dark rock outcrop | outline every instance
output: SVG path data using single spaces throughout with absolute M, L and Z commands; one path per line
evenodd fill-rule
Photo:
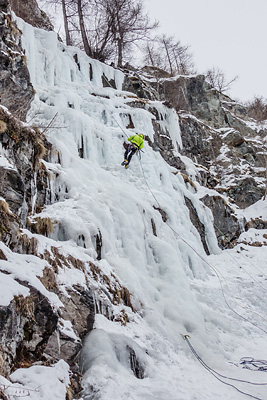
M 254 218 L 256 219 L 252 219 L 246 223 L 245 227 L 245 231 L 252 228 L 255 229 L 267 229 L 267 220 L 263 220 L 262 218 Z
M 159 96 L 157 92 L 150 83 L 140 77 L 137 73 L 131 74 L 127 73 L 127 71 L 123 71 L 125 72 L 125 76 L 122 88 L 123 90 L 134 93 L 138 96 L 138 98 L 150 100 L 156 100 L 160 97 Z
M 253 177 L 249 177 L 242 179 L 238 180 L 235 185 L 230 188 L 228 192 L 230 196 L 234 201 L 240 208 L 245 208 L 253 204 L 262 198 L 265 192 L 265 188 L 263 186 L 259 186 Z
M 17 116 L 20 119 L 25 120 L 27 111 L 28 111 L 34 95 L 34 90 L 30 80 L 29 72 L 27 68 L 26 59 L 21 46 L 21 33 L 12 19 L 10 11 L 8 0 L 2 0 L 1 5 L 0 23 L 0 103 L 8 108 L 10 112 Z
M 224 140 L 225 140 L 226 144 L 229 146 L 237 147 L 243 144 L 245 140 L 242 136 L 238 131 L 232 130 L 227 135 Z
M 206 242 L 205 231 L 205 227 L 199 218 L 197 212 L 192 203 L 191 200 L 186 197 L 185 198 L 185 203 L 188 208 L 190 216 L 190 219 L 193 224 L 197 230 L 200 236 L 202 244 L 207 255 L 211 254 L 210 253 Z
M 43 208 L 47 197 L 47 189 L 49 184 L 47 171 L 39 160 L 49 154 L 51 146 L 40 131 L 26 126 L 2 108 L 0 108 L 0 121 L 2 128 L 0 131 L 0 143 L 5 151 L 7 166 L 0 166 L 0 194 L 6 201 L 11 211 L 20 218 L 22 223 L 25 223 L 27 210 L 34 211 L 36 207 Z M 33 204 L 33 197 L 37 199 Z
M 2 356 L 4 356 L 5 366 L 6 373 L 9 373 L 16 368 L 31 364 L 40 359 L 47 344 L 49 337 L 57 328 L 58 317 L 45 297 L 40 294 L 37 290 L 31 287 L 31 293 L 28 297 L 18 296 L 6 307 L 0 307 L 1 320 L 0 333 L 2 348 Z
M 12 9 L 18 17 L 22 18 L 26 22 L 30 24 L 35 27 L 50 31 L 53 31 L 54 27 L 48 17 L 44 11 L 40 9 L 36 0 L 10 0 L 10 4 Z
M 169 102 L 175 108 L 177 112 L 183 110 L 191 113 L 200 119 L 207 121 L 212 122 L 213 126 L 220 126 L 224 121 L 224 113 L 220 105 L 219 93 L 212 89 L 205 79 L 205 75 L 196 75 L 198 76 L 189 77 L 181 76 L 160 81 L 159 91 L 161 99 Z
M 240 220 L 235 216 L 234 212 L 223 198 L 219 196 L 211 196 L 207 195 L 200 200 L 211 209 L 213 215 L 214 221 L 214 226 L 219 246 L 223 249 L 233 247 L 236 241 L 244 229 L 244 219 Z
M 188 115 L 180 115 L 180 124 L 181 134 L 183 145 L 182 154 L 187 156 L 203 166 L 209 168 L 212 162 L 218 157 L 220 153 L 220 149 L 222 145 L 222 140 L 218 133 L 205 124 L 199 120 L 191 117 Z

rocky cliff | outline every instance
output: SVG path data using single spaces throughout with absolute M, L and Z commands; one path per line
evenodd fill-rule
M 24 20 L 28 23 L 35 27 L 44 29 L 49 31 L 53 31 L 53 26 L 51 22 L 45 12 L 40 9 L 36 0 L 24 0 L 23 2 L 19 0 L 10 0 L 10 5 L 13 11 L 16 15 Z
M 24 51 L 21 46 L 21 31 L 12 17 L 8 2 L 1 0 L 0 56 L 0 77 L 1 97 L 0 120 L 0 272 L 18 284 L 18 294 L 14 294 L 8 303 L 0 307 L 0 336 L 1 340 L 0 374 L 7 378 L 17 369 L 39 365 L 51 366 L 63 359 L 69 366 L 71 379 L 66 390 L 66 398 L 70 400 L 79 394 L 81 390 L 78 360 L 83 340 L 93 326 L 96 314 L 101 314 L 109 321 L 114 321 L 125 326 L 141 306 L 118 276 L 102 258 L 102 246 L 108 248 L 108 241 L 98 229 L 74 231 L 71 237 L 66 224 L 58 209 L 58 219 L 45 213 L 47 206 L 65 201 L 72 201 L 66 170 L 62 170 L 62 151 L 47 133 L 49 126 L 37 127 L 24 122 L 34 96 L 34 88 L 31 82 Z M 189 77 L 183 76 L 154 80 L 153 76 L 144 71 L 141 75 L 133 72 L 117 71 L 123 78 L 122 88 L 116 93 L 116 77 L 107 79 L 108 71 L 102 76 L 98 95 L 106 100 L 117 96 L 127 100 L 124 110 L 125 129 L 135 129 L 137 120 L 143 115 L 150 115 L 153 132 L 153 137 L 146 134 L 146 144 L 164 160 L 172 169 L 170 173 L 184 186 L 184 201 L 190 219 L 207 254 L 212 253 L 207 230 L 209 226 L 195 203 L 212 210 L 214 228 L 219 246 L 225 248 L 233 246 L 242 232 L 252 226 L 261 229 L 266 228 L 266 221 L 259 219 L 249 222 L 238 211 L 255 203 L 266 194 L 266 126 L 260 126 L 248 118 L 246 108 L 211 88 L 202 75 Z M 16 14 L 35 26 L 51 30 L 51 24 L 34 3 L 34 13 L 28 12 L 33 3 L 12 1 L 11 5 Z M 153 207 L 155 214 L 148 217 L 154 240 L 158 237 L 157 224 L 168 222 L 168 214 L 158 205 Z M 127 356 L 134 375 L 139 379 L 144 378 L 144 369 L 133 346 L 127 345 Z M 58 92 L 51 100 L 44 91 L 40 96 L 40 101 L 48 108 L 56 105 Z M 82 160 L 86 157 L 86 140 L 81 135 L 77 152 Z M 179 127 L 181 141 L 174 139 L 171 129 L 174 123 Z M 66 109 L 75 109 L 76 97 L 67 102 Z M 92 75 L 97 69 L 90 60 L 90 81 L 94 79 Z M 109 124 L 106 110 L 102 114 L 103 126 Z M 114 94 L 108 96 L 104 89 L 109 90 L 111 85 Z M 68 122 L 66 118 L 59 121 L 59 128 Z M 74 62 L 79 73 L 77 52 Z M 149 213 L 144 208 L 140 211 L 143 216 Z M 105 139 L 98 135 L 97 144 Z M 90 89 L 92 98 L 97 95 Z M 26 273 L 21 272 L 29 266 Z M 90 110 L 90 104 L 85 106 Z
M 1 1 L 0 42 L 0 62 L 1 74 L 0 78 L 1 92 L 1 104 L 7 107 L 10 111 L 24 121 L 29 107 L 34 95 L 34 91 L 30 81 L 29 73 L 27 68 L 25 55 L 21 47 L 21 33 L 12 19 L 10 6 L 8 1 Z
M 181 156 L 185 156 L 192 160 L 199 172 L 193 178 L 198 182 L 208 188 L 217 191 L 214 195 L 206 195 L 202 200 L 213 212 L 215 229 L 219 243 L 223 248 L 230 246 L 232 241 L 236 240 L 245 227 L 246 221 L 238 219 L 234 212 L 237 207 L 243 209 L 253 204 L 266 195 L 266 125 L 257 123 L 248 117 L 246 108 L 228 97 L 212 88 L 203 75 L 155 80 L 152 75 L 147 73 L 147 67 L 142 77 L 138 74 L 129 75 L 125 80 L 125 89 L 129 90 L 148 99 L 152 98 L 160 100 L 169 107 L 175 109 L 178 115 L 181 132 L 182 144 L 179 148 L 179 156 L 166 129 L 161 128 L 162 115 L 148 108 L 144 101 L 142 107 L 151 111 L 155 116 L 154 126 L 155 134 L 155 140 L 154 144 L 168 164 L 188 175 L 187 169 L 182 160 Z M 133 106 L 140 107 L 140 102 L 136 102 Z M 187 180 L 193 177 L 189 176 Z

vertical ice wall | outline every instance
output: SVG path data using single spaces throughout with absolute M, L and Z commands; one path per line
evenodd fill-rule
M 185 204 L 184 196 L 188 197 L 192 202 L 206 228 L 208 244 L 211 252 L 217 252 L 218 248 L 212 225 L 211 215 L 194 194 L 194 190 L 186 185 L 180 176 L 173 174 L 176 170 L 165 163 L 161 156 L 146 144 L 140 162 L 136 156 L 127 171 L 120 166 L 123 155 L 123 141 L 127 142 L 127 136 L 139 131 L 143 132 L 153 140 L 153 115 L 147 110 L 129 107 L 133 94 L 122 91 L 123 73 L 88 57 L 76 48 L 66 47 L 57 41 L 56 34 L 36 29 L 19 21 L 24 33 L 23 43 L 26 53 L 32 82 L 37 93 L 27 119 L 42 127 L 46 127 L 55 115 L 55 121 L 45 134 L 54 146 L 52 161 L 45 164 L 52 174 L 56 172 L 53 197 L 56 201 L 48 204 L 42 215 L 57 221 L 53 239 L 60 241 L 67 241 L 76 248 L 85 248 L 89 255 L 96 258 L 96 238 L 100 231 L 102 237 L 101 262 L 103 270 L 107 264 L 122 280 L 132 294 L 136 304 L 136 313 L 126 309 L 129 316 L 129 325 L 123 327 L 99 315 L 96 320 L 94 333 L 89 337 L 85 353 L 84 370 L 88 370 L 89 378 L 102 388 L 108 384 L 108 391 L 101 398 L 110 398 L 112 390 L 116 391 L 122 373 L 136 391 L 135 398 L 141 398 L 144 387 L 138 390 L 125 354 L 129 354 L 129 347 L 133 350 L 150 378 L 155 374 L 156 365 L 179 363 L 180 333 L 196 333 L 200 338 L 206 336 L 205 315 L 190 287 L 195 280 L 207 280 L 208 267 L 198 255 L 206 256 L 198 233 L 190 221 L 189 212 Z M 164 117 L 160 125 L 168 130 L 177 153 L 182 146 L 178 118 L 174 112 L 158 102 L 150 102 Z M 115 84 L 116 90 L 104 84 L 103 75 Z M 175 398 L 175 390 L 165 387 L 171 398 Z M 130 115 L 134 125 L 134 129 L 127 129 Z M 122 399 L 127 392 L 124 386 L 120 388 Z M 163 215 L 167 217 L 168 225 L 164 220 Z M 98 378 L 101 370 L 102 378 Z

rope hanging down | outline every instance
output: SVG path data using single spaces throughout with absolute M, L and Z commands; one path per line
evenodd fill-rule
M 232 384 L 223 380 L 223 379 L 227 379 L 238 382 L 261 386 L 267 385 L 267 383 L 255 383 L 247 381 L 224 376 L 211 368 L 205 363 L 197 353 L 191 344 L 188 335 L 182 335 L 186 341 L 190 349 L 197 359 L 202 365 L 206 369 L 218 380 L 226 385 L 230 386 L 236 390 L 240 393 L 257 400 L 264 400 L 252 395 L 248 393 L 242 391 Z M 166 222 L 167 225 L 178 237 L 181 240 L 188 246 L 213 270 L 217 277 L 219 281 L 224 300 L 229 309 L 234 313 L 244 320 L 261 330 L 267 334 L 267 332 L 256 324 L 250 321 L 234 310 L 229 304 L 225 296 L 221 280 L 219 274 L 215 268 L 184 239 L 174 230 L 168 222 Z M 267 369 L 267 362 L 260 360 L 255 360 L 251 358 L 244 358 L 242 363 L 246 365 L 250 364 L 255 367 Z M 161 208 L 159 202 L 154 194 L 151 189 L 146 179 L 141 161 L 141 153 L 139 157 L 140 168 L 146 185 L 149 191 L 156 202 L 159 208 Z M 119 127 L 122 131 L 125 136 L 128 137 L 127 133 L 123 129 L 115 118 L 116 117 L 112 116 Z M 108 81 L 104 74 L 104 78 L 110 87 L 112 87 Z M 105 107 L 104 101 L 103 103 L 104 107 Z
M 118 126 L 126 137 L 129 138 L 129 135 L 127 133 L 119 123 L 116 119 L 112 113 L 111 115 L 112 117 Z M 114 89 L 114 88 L 107 79 L 104 73 L 103 72 L 102 76 L 109 86 L 113 89 Z M 107 108 L 103 101 L 102 100 L 100 96 L 99 95 L 100 100 L 102 103 L 105 109 L 107 110 Z
M 245 321 L 256 327 L 261 330 L 265 333 L 267 334 L 267 331 L 260 327 L 256 324 L 250 321 L 245 317 L 243 316 L 233 309 L 227 300 L 224 292 L 223 287 L 218 271 L 200 254 L 182 237 L 174 230 L 170 224 L 166 221 L 167 226 L 172 230 L 174 234 L 188 246 L 189 246 L 196 255 L 214 271 L 218 279 L 220 284 L 220 288 L 225 302 L 229 309 L 238 316 Z M 145 176 L 141 160 L 141 157 L 139 157 L 139 161 L 141 170 L 145 183 L 148 188 L 148 189 L 155 200 L 159 208 L 161 208 L 159 202 L 149 186 Z M 118 126 L 122 131 L 125 136 L 128 137 L 127 133 L 124 130 L 120 125 L 113 115 L 112 114 L 113 119 L 114 119 Z M 112 89 L 113 88 L 105 76 L 106 75 L 103 75 L 105 80 Z M 103 103 L 104 107 L 106 108 L 105 104 Z
M 189 247 L 190 247 L 193 252 L 205 263 L 213 270 L 218 279 L 220 284 L 220 288 L 225 302 L 229 309 L 238 316 L 245 321 L 256 327 L 262 331 L 267 334 L 267 331 L 262 328 L 255 323 L 251 321 L 233 309 L 227 300 L 224 292 L 222 282 L 218 272 L 214 266 L 209 262 L 191 245 L 181 236 L 179 234 L 166 220 L 166 225 L 171 229 L 173 233 Z M 151 194 L 157 203 L 160 209 L 161 207 L 156 197 L 152 191 L 146 179 L 142 165 L 141 160 L 139 160 L 140 166 L 144 180 Z
M 158 201 L 154 195 L 148 184 L 144 174 L 143 168 L 141 162 L 141 155 L 139 151 L 139 160 L 143 177 L 150 192 L 153 197 L 157 203 L 160 209 L 161 207 Z M 253 278 L 241 265 L 231 254 L 227 252 L 230 256 L 239 266 L 241 268 L 249 275 L 251 279 L 259 284 L 263 287 L 263 285 L 258 281 Z M 113 115 L 113 118 L 117 124 L 120 129 L 121 129 L 123 133 L 127 138 L 129 137 L 127 134 L 117 121 Z M 260 269 L 255 266 L 248 260 L 251 265 L 261 273 L 262 273 L 262 275 L 266 276 Z M 104 73 L 103 76 L 105 80 L 110 87 L 114 89 L 106 77 Z M 218 226 L 214 224 L 218 231 L 222 233 L 225 236 Z M 175 233 L 177 236 L 177 232 L 175 232 L 171 226 L 167 224 Z M 252 313 L 258 314 L 258 313 L 251 310 Z M 192 206 L 193 211 L 196 213 L 196 212 Z M 194 251 L 198 254 L 193 248 L 192 247 L 193 251 Z M 106 109 L 104 102 L 103 104 Z M 185 241 L 180 237 L 181 240 Z M 191 247 L 187 242 L 186 243 Z M 205 259 L 204 262 L 206 262 L 207 263 Z M 228 242 L 230 243 L 229 239 Z
M 267 383 L 254 383 L 249 381 L 237 379 L 225 376 L 219 373 L 215 370 L 209 367 L 198 354 L 192 345 L 189 339 L 189 335 L 182 335 L 182 336 L 187 343 L 191 351 L 196 358 L 205 369 L 209 372 L 218 380 L 224 384 L 233 388 L 239 392 L 240 393 L 257 400 L 265 400 L 260 398 L 259 398 L 241 390 L 234 385 L 230 383 L 223 380 L 223 379 L 227 379 L 238 382 L 242 383 L 246 383 L 252 385 L 262 386 L 267 385 Z
M 264 288 L 264 287 L 262 284 L 246 271 L 244 267 L 240 264 L 238 260 L 231 255 L 227 248 L 224 248 L 224 249 L 231 258 L 237 263 L 239 267 L 243 269 L 248 276 L 254 281 L 260 285 Z M 240 254 L 250 265 L 264 276 L 267 278 L 267 276 L 262 270 L 257 267 L 248 259 L 242 254 L 242 251 Z M 228 244 L 232 245 L 232 243 L 227 237 L 225 233 L 216 225 L 214 221 L 213 220 L 213 224 L 216 229 L 224 236 Z M 198 218 L 199 218 L 197 213 L 193 206 L 189 203 L 189 205 L 192 210 Z
M 247 310 L 263 319 L 263 320 L 267 322 L 267 320 L 264 316 L 257 312 L 253 310 L 249 307 L 242 304 L 235 299 L 233 298 L 231 299 L 240 307 L 246 311 L 248 311 Z M 234 257 L 229 253 L 227 249 L 225 249 L 232 259 L 235 261 L 236 261 L 240 268 L 242 268 L 254 282 L 260 285 L 261 287 L 265 289 L 265 287 L 258 281 L 253 278 L 253 276 L 248 273 Z M 221 276 L 224 281 L 225 285 L 231 295 L 231 291 L 225 279 L 221 273 L 220 274 Z M 198 215 L 193 207 L 190 204 L 190 206 L 194 212 L 197 216 L 198 218 Z M 252 266 L 254 265 L 250 263 Z M 216 226 L 215 223 L 214 225 Z

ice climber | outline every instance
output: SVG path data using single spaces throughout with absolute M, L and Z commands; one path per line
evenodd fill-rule
M 142 149 L 144 145 L 144 135 L 142 134 L 137 134 L 139 135 L 134 135 L 128 138 L 128 140 L 130 143 L 131 144 L 127 144 L 126 150 L 124 154 L 124 160 L 121 165 L 124 165 L 126 169 L 127 168 L 128 168 L 132 157 L 137 151 Z

